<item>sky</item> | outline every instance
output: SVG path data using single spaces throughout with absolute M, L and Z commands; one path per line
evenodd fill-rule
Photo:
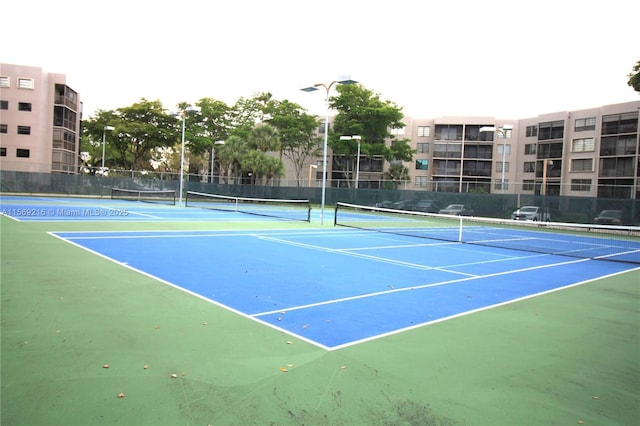
M 638 100 L 640 95 L 627 85 L 628 75 L 640 57 L 640 0 L 610 0 L 604 3 L 568 0 L 538 0 L 534 2 L 479 0 L 380 1 L 338 0 L 311 1 L 301 0 L 153 0 L 24 0 L 5 2 L 0 23 L 4 39 L 0 49 L 0 62 L 41 67 L 47 72 L 66 74 L 68 85 L 79 93 L 84 105 L 84 119 L 93 116 L 97 111 L 129 106 L 143 98 L 161 101 L 166 109 L 173 112 L 179 102 L 194 103 L 203 98 L 212 98 L 233 105 L 238 99 L 269 91 L 275 99 L 296 102 L 313 114 L 324 115 L 326 91 L 304 92 L 299 89 L 318 83 L 328 84 L 347 75 L 385 100 L 397 104 L 405 114 L 419 119 L 466 115 L 518 119 L 554 112 L 576 110 Z

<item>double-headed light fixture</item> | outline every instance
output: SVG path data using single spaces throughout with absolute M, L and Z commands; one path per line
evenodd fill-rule
M 329 121 L 329 93 L 332 87 L 337 84 L 356 84 L 358 82 L 348 77 L 346 77 L 333 81 L 329 84 L 317 83 L 312 86 L 306 87 L 300 90 L 307 92 L 318 91 L 320 87 L 324 88 L 326 92 L 325 102 L 326 110 L 326 114 L 324 126 L 323 162 L 322 184 L 321 197 L 321 225 L 324 221 L 324 214 L 326 195 L 327 164 L 328 125 Z
M 183 177 L 184 169 L 185 141 L 185 127 L 186 117 L 189 112 L 197 112 L 201 111 L 200 107 L 194 106 L 187 106 L 179 115 L 181 116 L 182 120 L 181 145 L 180 175 L 179 182 L 179 203 L 181 206 L 182 200 L 184 175 Z

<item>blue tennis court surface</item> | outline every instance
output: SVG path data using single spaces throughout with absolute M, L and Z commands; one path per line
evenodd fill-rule
M 630 263 L 583 259 L 456 243 L 448 243 L 403 236 L 341 228 L 259 231 L 223 231 L 56 232 L 52 235 L 173 286 L 329 350 L 486 309 L 552 291 L 640 268 Z

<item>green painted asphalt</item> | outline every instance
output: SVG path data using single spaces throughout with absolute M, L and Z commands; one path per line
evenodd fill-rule
M 140 229 L 140 223 L 22 223 L 0 217 L 1 362 L 1 425 L 62 425 L 532 425 L 640 425 L 640 274 L 639 270 L 334 351 L 326 351 L 166 285 L 46 234 L 51 231 Z M 144 223 L 144 229 L 213 229 L 220 226 L 257 227 L 257 221 L 232 224 L 188 223 Z M 312 224 L 278 224 L 282 226 L 308 227 Z

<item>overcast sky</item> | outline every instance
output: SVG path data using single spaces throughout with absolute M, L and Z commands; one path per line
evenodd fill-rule
M 79 0 L 26 0 L 3 2 L 1 23 L 4 40 L 0 49 L 0 62 L 43 67 L 44 71 L 66 74 L 68 85 L 81 94 L 86 118 L 99 109 L 108 110 L 131 105 L 142 98 L 162 101 L 165 108 L 172 111 L 180 100 L 191 103 L 207 96 L 231 104 L 260 92 L 271 92 L 276 99 L 297 102 L 313 113 L 324 115 L 324 90 L 306 94 L 298 89 L 316 83 L 328 83 L 346 73 L 373 92 L 403 108 L 403 113 L 424 119 L 453 115 L 494 116 L 498 118 L 523 118 L 551 112 L 588 108 L 640 99 L 639 94 L 627 85 L 628 75 L 640 57 L 640 0 L 610 0 L 606 2 L 543 0 L 528 2 L 490 0 L 368 1 L 342 0 L 309 1 L 303 0 L 119 0 L 101 1 Z

